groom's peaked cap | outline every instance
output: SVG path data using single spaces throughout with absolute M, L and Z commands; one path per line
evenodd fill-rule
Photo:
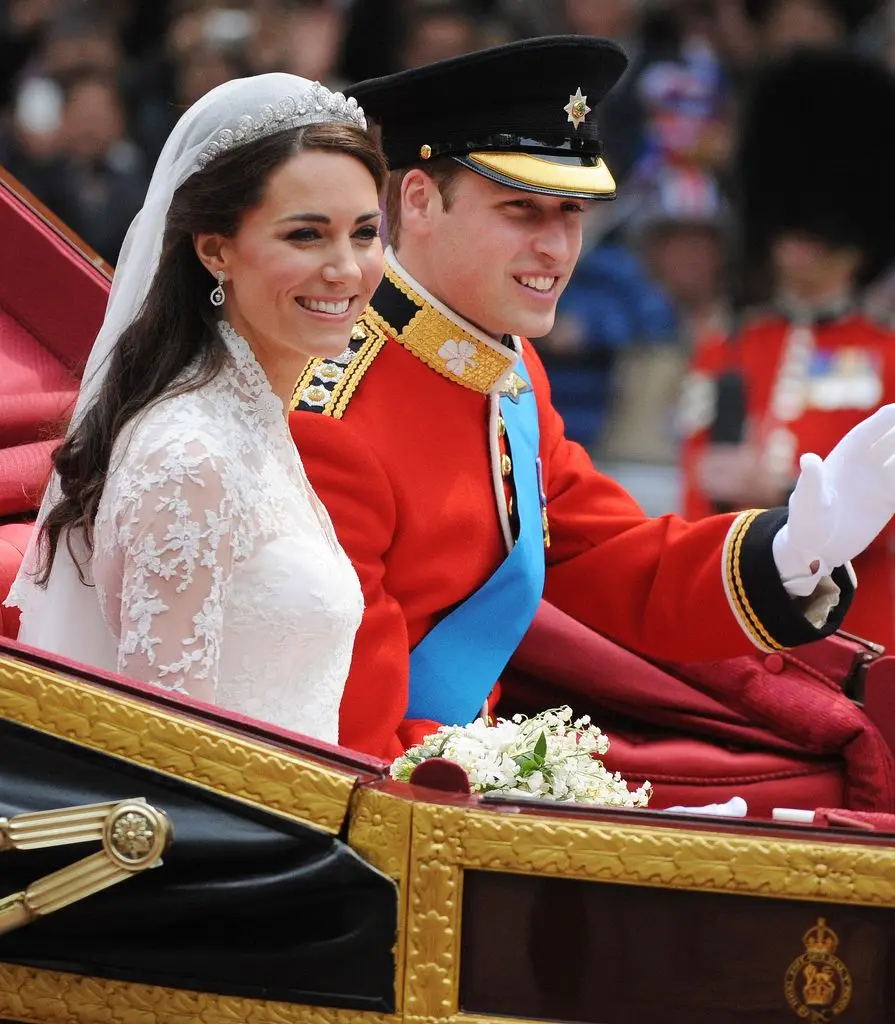
M 504 184 L 531 192 L 585 198 L 615 198 L 616 185 L 602 158 L 603 148 L 597 125 L 598 105 L 624 72 L 628 63 L 624 51 L 611 40 L 586 36 L 551 36 L 527 39 L 470 53 L 353 85 L 346 90 L 381 127 L 383 147 L 392 169 L 400 169 L 434 157 L 450 156 L 473 171 Z

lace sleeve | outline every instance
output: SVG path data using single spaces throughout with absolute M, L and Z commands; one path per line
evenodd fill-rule
M 117 669 L 124 674 L 213 703 L 215 698 L 223 623 L 223 609 L 230 589 L 234 560 L 236 518 L 232 499 L 228 496 L 226 459 L 211 453 L 203 442 L 172 443 L 150 457 L 120 495 L 115 515 L 118 553 L 123 557 L 120 597 L 120 634 Z

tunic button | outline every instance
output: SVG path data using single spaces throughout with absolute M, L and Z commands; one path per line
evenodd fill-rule
M 504 477 L 508 477 L 512 471 L 512 464 L 510 456 L 504 453 L 501 457 L 501 472 Z
M 503 417 L 499 417 L 497 427 L 498 433 L 498 437 L 501 438 L 505 437 L 506 429 L 505 422 Z

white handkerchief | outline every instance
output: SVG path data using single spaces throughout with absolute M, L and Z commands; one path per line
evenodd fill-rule
M 733 817 L 745 817 L 748 812 L 746 801 L 739 796 L 735 796 L 725 803 L 718 803 L 695 807 L 677 806 L 666 808 L 667 811 L 688 814 L 700 814 Z

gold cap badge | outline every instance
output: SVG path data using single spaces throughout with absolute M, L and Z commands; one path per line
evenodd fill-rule
M 587 95 L 582 95 L 580 85 L 574 94 L 570 94 L 568 103 L 563 109 L 568 115 L 567 121 L 572 123 L 576 131 L 581 123 L 586 119 L 586 115 L 591 112 L 591 108 L 587 105 Z

